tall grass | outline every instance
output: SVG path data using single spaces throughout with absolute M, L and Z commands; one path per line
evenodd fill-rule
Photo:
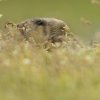
M 99 47 L 82 49 L 77 52 L 72 53 L 72 52 L 66 50 L 66 48 L 53 49 L 52 51 L 48 51 L 40 47 L 34 47 L 30 42 L 23 40 L 21 41 L 22 38 L 18 37 L 20 36 L 14 37 L 9 35 L 1 32 L 0 35 L 0 100 L 100 100 L 100 94 L 99 96 L 100 90 L 100 49 Z

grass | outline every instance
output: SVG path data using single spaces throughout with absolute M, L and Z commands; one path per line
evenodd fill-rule
M 42 48 L 36 47 L 35 47 L 27 41 L 21 41 L 21 38 L 18 37 L 20 36 L 12 37 L 8 34 L 6 34 L 1 32 L 0 35 L 0 100 L 100 100 L 100 94 L 99 96 L 100 90 L 100 47 L 90 48 L 92 47 L 85 48 L 84 50 L 82 49 L 78 52 L 71 53 L 73 52 L 71 52 L 66 50 L 66 48 L 53 49 L 51 52 L 49 52 Z

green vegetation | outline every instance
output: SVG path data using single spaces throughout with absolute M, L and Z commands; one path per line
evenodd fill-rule
M 99 94 L 100 92 L 100 60 L 99 62 L 100 56 L 100 47 L 92 48 L 81 49 L 79 52 L 75 52 L 73 53 L 69 51 L 68 52 L 66 48 L 53 49 L 53 50 L 48 52 L 48 51 L 40 47 L 34 47 L 30 42 L 23 40 L 21 40 L 20 36 L 14 36 L 14 37 L 10 34 L 6 34 L 1 32 L 0 35 L 0 100 L 85 100 L 99 100 L 100 98 Z
M 100 100 L 100 94 L 99 96 L 100 90 L 100 43 L 94 47 L 87 47 L 78 51 L 73 52 L 69 51 L 65 48 L 53 48 L 49 51 L 40 47 L 35 46 L 31 43 L 27 41 L 23 40 L 20 34 L 16 35 L 16 30 L 13 30 L 9 35 L 8 32 L 4 32 L 0 31 L 0 100 Z M 92 37 L 94 33 L 100 31 L 100 4 L 99 0 L 60 0 L 56 1 L 52 0 L 41 0 L 43 1 L 37 0 L 0 0 L 0 29 L 3 30 L 4 23 L 8 20 L 13 20 L 11 21 L 18 22 L 28 18 L 40 16 L 47 17 L 55 17 L 60 19 L 64 19 L 64 21 L 70 25 L 72 31 L 80 35 L 83 39 L 88 41 Z

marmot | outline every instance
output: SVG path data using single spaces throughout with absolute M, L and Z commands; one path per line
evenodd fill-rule
M 28 19 L 22 22 L 17 24 L 16 26 L 19 31 L 27 40 L 31 37 L 33 37 L 33 39 L 34 39 L 36 43 L 42 43 L 46 41 L 54 44 L 56 43 L 60 43 L 64 42 L 64 47 L 66 47 L 70 49 L 70 48 L 74 49 L 83 47 L 83 46 L 77 38 L 77 36 L 76 36 L 70 32 L 69 33 L 69 28 L 65 22 L 61 20 L 54 18 L 36 18 L 32 19 Z
M 40 35 L 38 36 L 45 38 L 46 40 L 50 40 L 52 43 L 57 42 L 61 42 L 62 40 L 62 39 L 66 33 L 69 29 L 65 22 L 64 21 L 53 18 L 33 18 L 35 19 L 30 19 L 25 21 L 18 24 L 17 25 L 18 30 L 22 33 L 21 34 L 27 38 L 30 34 L 35 35 L 33 34 L 34 32 L 36 36 Z

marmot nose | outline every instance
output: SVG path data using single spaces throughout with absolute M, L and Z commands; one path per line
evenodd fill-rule
M 20 23 L 22 24 L 17 24 L 17 28 L 21 28 L 24 27 L 24 23 Z

